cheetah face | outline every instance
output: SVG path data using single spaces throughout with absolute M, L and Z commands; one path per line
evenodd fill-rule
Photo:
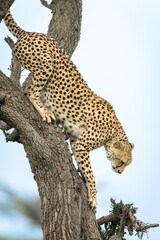
M 127 141 L 111 141 L 107 142 L 105 147 L 106 149 L 107 154 L 107 158 L 111 161 L 112 167 L 112 169 L 116 172 L 120 174 L 124 171 L 125 167 L 131 163 L 132 159 L 132 150 L 134 146 L 134 144 L 132 144 Z

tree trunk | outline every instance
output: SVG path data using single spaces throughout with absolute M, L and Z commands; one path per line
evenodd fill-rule
M 43 122 L 39 114 L 34 108 L 26 96 L 21 91 L 19 87 L 15 85 L 13 81 L 6 77 L 0 70 L 0 120 L 2 120 L 10 126 L 16 129 L 18 134 L 18 141 L 22 143 L 28 159 L 37 184 L 40 198 L 42 214 L 42 220 L 41 224 L 43 232 L 43 240 L 50 240 L 52 239 L 57 240 L 78 240 L 85 239 L 83 240 L 101 239 L 96 222 L 95 215 L 90 209 L 88 205 L 87 193 L 87 189 L 82 179 L 79 175 L 72 162 L 71 155 L 68 148 L 68 145 L 65 140 L 65 136 L 59 127 L 55 123 L 49 124 Z M 49 6 L 44 0 L 40 0 L 43 4 L 50 8 L 54 6 L 54 21 L 58 21 L 59 17 L 57 16 L 72 18 L 65 23 L 64 28 L 69 27 L 69 23 L 73 23 L 73 17 L 80 19 L 75 21 L 75 25 L 70 27 L 70 29 L 63 36 L 57 33 L 57 42 L 60 37 L 60 44 L 64 46 L 66 51 L 71 55 L 77 45 L 80 33 L 81 11 L 81 0 L 71 1 L 67 0 L 53 1 Z M 74 6 L 75 10 L 71 9 L 71 2 L 78 5 Z M 71 32 L 75 30 L 74 37 L 71 37 Z M 50 26 L 54 26 L 50 22 Z M 58 26 L 56 32 L 59 28 Z

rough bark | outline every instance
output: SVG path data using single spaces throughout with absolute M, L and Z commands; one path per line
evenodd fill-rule
M 0 23 L 2 19 L 3 19 L 6 14 L 8 10 L 11 6 L 13 4 L 14 0 L 0 0 Z
M 59 127 L 55 123 L 49 124 L 43 122 L 40 116 L 29 101 L 27 97 L 23 94 L 16 82 L 13 67 L 12 78 L 7 78 L 0 70 L 0 120 L 4 121 L 7 125 L 3 127 L 7 129 L 10 127 L 15 128 L 12 134 L 15 138 L 15 141 L 21 142 L 23 145 L 33 173 L 34 178 L 37 183 L 40 198 L 42 214 L 42 220 L 41 224 L 43 232 L 43 239 L 46 240 L 57 239 L 72 240 L 83 240 L 101 239 L 96 222 L 95 215 L 90 209 L 88 205 L 87 194 L 87 189 L 84 182 L 79 175 L 72 162 L 71 155 L 68 148 L 68 145 L 65 140 L 65 136 Z M 76 0 L 73 4 L 77 4 L 78 10 L 75 10 L 74 17 L 77 17 L 77 11 L 80 13 L 78 16 L 79 22 L 74 21 L 78 26 L 78 34 L 73 39 L 71 36 L 71 32 L 77 31 L 75 26 L 68 26 L 72 23 L 71 19 L 66 25 L 66 20 L 64 20 L 64 28 L 69 27 L 65 34 L 63 35 L 58 34 L 57 40 L 61 39 L 60 44 L 64 46 L 70 57 L 73 52 L 78 41 L 80 33 L 81 12 L 81 1 Z M 71 1 L 59 0 L 61 1 L 52 1 L 51 5 L 57 8 L 58 12 L 54 21 L 58 21 L 59 15 L 66 17 L 73 17 L 71 7 Z M 61 12 L 60 10 L 64 3 L 65 8 Z M 59 32 L 63 32 L 63 28 L 59 28 Z M 47 4 L 44 0 L 42 0 L 43 4 Z M 68 14 L 67 11 L 67 5 L 68 7 Z
M 44 236 L 44 239 L 69 239 L 67 240 L 76 239 L 101 239 L 96 225 L 95 214 L 88 208 L 87 191 L 85 184 L 78 174 L 72 162 L 71 156 L 64 135 L 59 127 L 55 124 L 47 124 L 42 121 L 40 117 L 27 98 L 14 84 L 14 83 L 1 72 L 0 73 L 0 119 L 7 123 L 10 126 L 14 127 L 18 132 L 23 145 L 33 173 L 35 181 L 37 182 L 41 203 L 42 217 L 42 228 Z

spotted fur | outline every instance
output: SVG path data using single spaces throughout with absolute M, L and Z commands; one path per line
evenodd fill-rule
M 113 170 L 121 174 L 125 167 L 130 164 L 132 158 L 131 153 L 133 146 L 134 145 L 129 143 L 126 135 L 111 105 L 105 100 L 94 93 L 89 87 L 73 63 L 54 39 L 44 34 L 31 32 L 27 32 L 18 27 L 11 15 L 9 10 L 4 20 L 8 28 L 18 40 L 15 45 L 13 50 L 16 57 L 23 67 L 31 71 L 33 75 L 32 83 L 25 91 L 28 97 L 40 114 L 44 120 L 50 123 L 51 119 L 59 121 L 61 125 L 65 128 L 70 137 L 72 149 L 80 171 L 85 178 L 88 189 L 88 197 L 91 208 L 96 208 L 97 204 L 96 197 L 96 188 L 95 181 L 89 159 L 89 152 L 94 149 L 104 146 L 106 150 L 108 158 L 111 160 Z M 40 99 L 42 92 L 44 96 L 44 103 Z

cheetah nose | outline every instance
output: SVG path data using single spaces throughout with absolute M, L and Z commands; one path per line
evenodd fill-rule
M 118 171 L 119 174 L 122 174 L 120 173 L 122 172 Z

